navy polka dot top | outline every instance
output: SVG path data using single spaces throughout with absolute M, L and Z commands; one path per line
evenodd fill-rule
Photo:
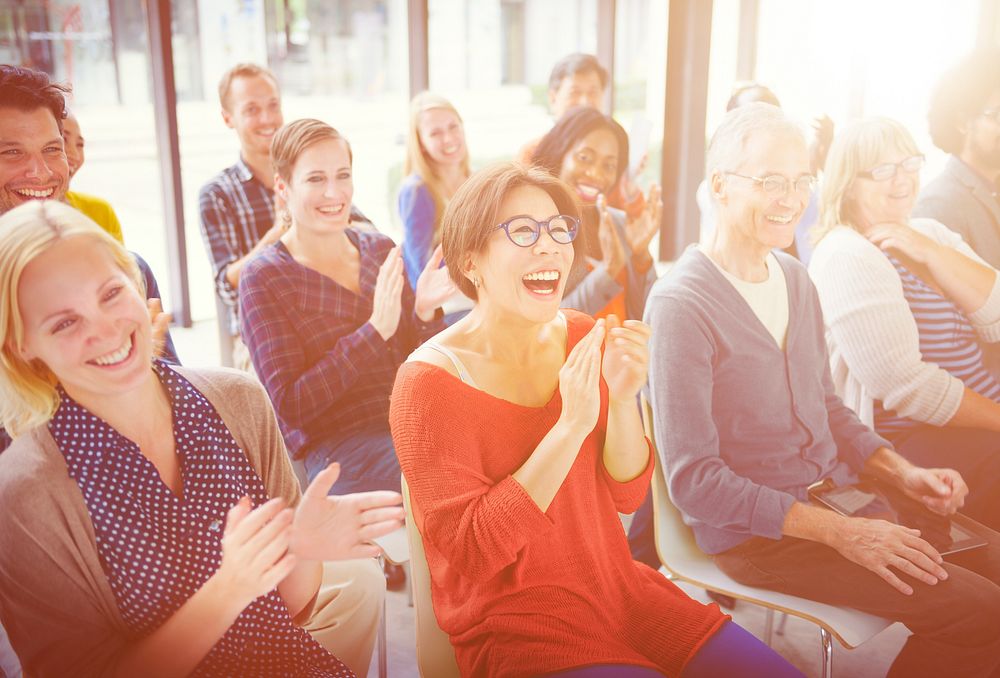
M 137 638 L 149 634 L 163 623 L 208 580 L 221 564 L 221 538 L 227 511 L 245 495 L 258 507 L 268 499 L 264 484 L 210 402 L 192 384 L 160 361 L 154 367 L 172 402 L 175 445 L 181 469 L 184 496 L 178 497 L 162 480 L 153 464 L 141 453 L 137 445 L 60 391 L 61 404 L 48 427 L 65 459 L 70 473 L 82 492 L 95 531 L 98 553 L 124 622 Z M 309 635 L 307 631 L 295 625 L 276 588 L 249 605 L 196 668 L 195 676 L 353 676 L 352 672 Z

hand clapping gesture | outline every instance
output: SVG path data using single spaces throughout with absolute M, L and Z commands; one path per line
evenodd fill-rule
M 597 207 L 599 223 L 598 228 L 598 238 L 602 254 L 602 262 L 608 275 L 612 278 L 616 277 L 625 264 L 625 252 L 612 218 L 608 210 L 605 195 L 599 194 L 597 200 L 596 207 Z
M 443 255 L 442 246 L 438 245 L 418 278 L 415 293 L 415 312 L 420 319 L 426 322 L 432 319 L 436 310 L 447 299 L 457 291 L 457 287 L 451 279 L 447 267 L 442 267 Z
M 614 314 L 607 316 L 607 336 L 603 360 L 602 374 L 608 387 L 610 400 L 634 400 L 639 391 L 646 382 L 649 357 L 648 343 L 651 335 L 651 328 L 643 322 L 635 320 L 626 320 L 623 325 Z
M 280 498 L 274 498 L 256 508 L 252 508 L 249 497 L 245 497 L 229 510 L 221 542 L 222 548 L 222 561 L 213 578 L 227 595 L 239 602 L 241 608 L 273 589 L 293 571 L 297 559 L 289 551 L 293 513 Z
M 311 560 L 333 560 L 375 557 L 381 550 L 370 541 L 402 527 L 404 516 L 401 494 L 391 491 L 371 491 L 337 496 L 328 494 L 340 473 L 339 464 L 334 463 L 318 474 L 306 490 L 295 512 L 291 528 L 290 550 L 299 558 Z
M 386 259 L 380 268 L 377 276 L 373 299 L 373 310 L 369 321 L 383 339 L 387 340 L 395 334 L 399 325 L 402 309 L 402 291 L 405 283 L 403 262 L 399 246 L 391 249 Z
M 599 381 L 601 374 L 601 347 L 605 334 L 605 324 L 603 320 L 598 320 L 588 334 L 573 347 L 559 372 L 559 389 L 562 402 L 562 410 L 560 418 L 573 429 L 589 434 L 596 426 L 600 410 L 600 394 Z
M 652 265 L 652 258 L 649 252 L 649 245 L 653 238 L 659 230 L 662 207 L 661 193 L 659 185 L 653 184 L 650 188 L 643 211 L 636 218 L 627 220 L 626 227 L 627 238 L 635 263 L 645 266 Z

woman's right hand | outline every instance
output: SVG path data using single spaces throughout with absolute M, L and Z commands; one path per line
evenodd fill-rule
M 291 573 L 296 563 L 295 557 L 289 551 L 293 513 L 280 498 L 272 499 L 256 508 L 252 508 L 249 497 L 245 497 L 229 510 L 222 539 L 222 561 L 219 568 L 211 578 L 227 598 L 239 602 L 242 609 L 259 597 L 267 594 Z
M 559 389 L 562 401 L 562 409 L 560 420 L 572 429 L 587 435 L 593 430 L 597 423 L 600 406 L 601 348 L 605 333 L 605 320 L 599 319 L 587 334 L 572 349 L 559 372 Z
M 866 233 L 866 237 L 874 244 L 884 251 L 891 249 L 897 251 L 915 262 L 925 265 L 929 265 L 942 246 L 933 240 L 905 224 L 892 222 L 876 224 L 870 227 Z
M 607 207 L 606 196 L 599 194 L 596 205 L 599 219 L 598 236 L 602 254 L 602 262 L 609 276 L 615 279 L 625 263 L 625 251 Z
M 404 274 L 404 266 L 400 247 L 396 246 L 390 250 L 378 273 L 373 298 L 373 310 L 369 321 L 383 339 L 387 340 L 395 334 L 399 325 L 402 309 L 402 292 L 405 281 Z

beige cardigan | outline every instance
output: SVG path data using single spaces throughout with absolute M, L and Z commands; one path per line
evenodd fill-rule
M 118 662 L 132 638 L 119 613 L 115 599 L 99 559 L 93 529 L 84 499 L 47 427 L 41 426 L 15 439 L 10 448 L 0 456 L 0 617 L 27 676 L 115 676 Z M 236 370 L 174 368 L 209 399 L 262 479 L 269 497 L 282 496 L 293 506 L 299 500 L 300 488 L 290 464 L 267 394 L 258 382 Z

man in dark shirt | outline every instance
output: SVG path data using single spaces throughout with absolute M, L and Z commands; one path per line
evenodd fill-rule
M 934 218 L 959 233 L 973 249 L 993 267 L 1000 267 L 1000 128 L 1000 49 L 976 51 L 945 74 L 932 95 L 928 117 L 930 132 L 935 145 L 950 154 L 942 173 L 924 187 L 913 210 L 913 216 Z
M 241 63 L 229 69 L 220 79 L 219 92 L 222 118 L 225 124 L 236 132 L 240 142 L 240 155 L 236 163 L 218 173 L 202 187 L 199 196 L 201 230 L 212 266 L 217 294 L 228 310 L 228 318 L 224 319 L 233 338 L 233 362 L 236 367 L 252 372 L 249 354 L 239 335 L 238 290 L 240 275 L 244 265 L 260 251 L 277 241 L 288 225 L 290 217 L 274 191 L 274 175 L 270 153 L 271 138 L 284 123 L 278 81 L 271 71 L 255 64 Z M 367 221 L 363 215 L 352 206 L 352 221 Z

